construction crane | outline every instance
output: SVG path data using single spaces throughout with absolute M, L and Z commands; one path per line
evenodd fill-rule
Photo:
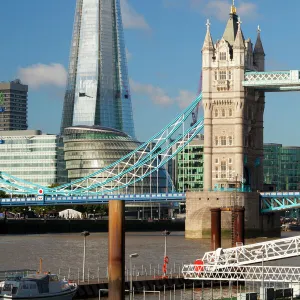
M 289 267 L 267 266 L 263 267 L 263 263 L 267 261 L 277 260 L 285 258 L 299 256 L 300 254 L 300 236 L 295 236 L 289 238 L 281 239 L 265 242 L 225 249 L 220 248 L 215 251 L 206 252 L 202 259 L 196 260 L 194 264 L 184 265 L 182 271 L 183 275 L 187 279 L 216 280 L 230 280 L 253 281 L 261 281 L 263 275 L 267 281 L 300 282 L 300 267 Z M 262 263 L 262 266 L 251 266 L 255 263 Z
M 190 125 L 191 127 L 195 124 L 196 124 L 198 118 L 199 106 L 201 105 L 199 101 L 198 105 L 197 105 L 192 113 L 192 121 Z M 198 92 L 197 95 L 201 95 L 200 94 L 202 91 L 202 72 L 201 72 L 199 84 L 198 88 Z

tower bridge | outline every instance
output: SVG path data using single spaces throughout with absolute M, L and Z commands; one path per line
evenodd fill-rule
M 202 237 L 209 235 L 210 229 L 207 214 L 211 208 L 240 204 L 245 207 L 245 227 L 249 235 L 257 235 L 262 232 L 266 235 L 277 235 L 279 230 L 279 222 L 275 215 L 263 215 L 263 214 L 300 206 L 300 196 L 299 192 L 269 193 L 257 192 L 263 190 L 263 116 L 265 104 L 265 92 L 295 91 L 300 90 L 300 70 L 276 71 L 265 71 L 265 54 L 259 28 L 254 48 L 251 39 L 245 39 L 242 30 L 242 23 L 238 17 L 236 8 L 232 6 L 228 21 L 222 38 L 214 43 L 210 31 L 210 21 L 206 25 L 206 33 L 202 50 L 202 92 L 186 109 L 154 136 L 131 152 L 108 166 L 89 175 L 58 187 L 51 188 L 32 183 L 0 171 L 0 189 L 8 194 L 8 198 L 0 199 L 0 206 L 25 205 L 45 205 L 103 203 L 116 199 L 129 202 L 158 201 L 186 201 L 186 237 Z M 204 128 L 204 192 L 195 192 L 177 193 L 165 167 Z M 151 174 L 164 172 L 166 180 L 166 191 L 158 191 L 158 184 L 151 186 Z M 193 111 L 201 103 L 205 115 L 189 126 Z M 222 224 L 225 229 L 230 227 L 231 220 L 224 215 Z M 135 185 L 148 180 L 149 191 L 143 190 L 143 184 Z M 129 186 L 132 192 L 128 192 Z

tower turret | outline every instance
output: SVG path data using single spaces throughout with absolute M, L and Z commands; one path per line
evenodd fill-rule
M 237 22 L 238 28 L 238 30 L 236 35 L 235 40 L 233 44 L 233 54 L 235 62 L 237 65 L 244 66 L 245 62 L 245 42 L 241 27 L 241 21 L 239 17 Z
M 210 189 L 211 183 L 212 151 L 211 153 L 212 145 L 212 110 L 210 98 L 211 91 L 213 83 L 212 66 L 214 60 L 215 54 L 215 50 L 210 32 L 210 23 L 208 19 L 206 24 L 207 28 L 206 34 L 202 50 L 202 95 L 205 120 L 204 121 L 204 142 L 207 146 L 204 151 L 204 164 L 208 171 L 203 175 L 208 177 L 203 179 L 208 185 Z
M 265 67 L 265 54 L 260 35 L 261 31 L 260 27 L 258 25 L 257 32 L 257 38 L 256 43 L 254 49 L 254 64 L 258 71 L 264 71 Z

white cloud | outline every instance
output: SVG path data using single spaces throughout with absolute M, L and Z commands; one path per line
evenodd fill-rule
M 140 14 L 136 12 L 134 8 L 128 3 L 128 0 L 121 0 L 121 5 L 122 19 L 124 28 L 129 29 L 135 29 L 150 30 L 150 27 L 146 21 L 143 15 Z
M 30 88 L 37 89 L 44 85 L 50 85 L 58 87 L 65 87 L 67 79 L 67 72 L 64 66 L 57 63 L 53 63 L 49 65 L 41 64 L 37 64 L 29 66 L 25 68 L 20 68 L 18 71 L 18 76 L 22 81 L 30 86 Z
M 132 53 L 130 52 L 129 51 L 127 47 L 125 50 L 126 52 L 126 56 L 128 62 L 132 57 Z
M 196 94 L 186 90 L 179 90 L 179 92 L 178 96 L 174 97 L 173 98 L 169 96 L 165 90 L 159 87 L 151 85 L 152 84 L 145 84 L 139 83 L 131 79 L 130 80 L 130 84 L 131 90 L 135 93 L 139 94 L 143 94 L 147 96 L 151 99 L 154 104 L 163 106 L 167 106 L 177 104 L 180 108 L 184 108 L 188 106 L 195 98 Z
M 196 93 L 191 92 L 186 90 L 179 90 L 179 94 L 175 99 L 175 100 L 180 108 L 185 108 L 192 103 L 193 99 L 194 101 L 196 97 Z
M 231 1 L 217 0 L 190 0 L 190 5 L 192 9 L 197 9 L 203 14 L 209 17 L 214 16 L 219 20 L 224 21 L 228 20 L 228 16 L 230 11 Z M 242 18 L 250 19 L 248 18 L 255 19 L 258 15 L 257 8 L 256 4 L 244 1 L 239 1 L 239 4 L 237 6 L 237 14 Z
M 158 105 L 167 106 L 173 103 L 173 99 L 167 95 L 167 94 L 162 88 L 154 86 L 150 84 L 143 84 L 136 82 L 131 79 L 130 80 L 130 86 L 132 91 L 139 94 L 143 94 L 149 96 L 153 103 Z

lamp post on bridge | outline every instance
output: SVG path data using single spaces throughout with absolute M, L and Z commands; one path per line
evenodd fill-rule
M 129 290 L 130 294 L 130 300 L 134 299 L 133 298 L 133 281 L 132 266 L 132 258 L 135 258 L 139 256 L 139 254 L 138 253 L 134 253 L 129 255 L 130 263 L 130 292 Z
M 265 300 L 265 296 L 264 283 L 264 252 L 265 254 L 264 250 L 258 250 L 254 252 L 258 253 L 256 254 L 261 254 L 262 256 L 262 294 L 263 292 L 262 296 L 262 300 Z

